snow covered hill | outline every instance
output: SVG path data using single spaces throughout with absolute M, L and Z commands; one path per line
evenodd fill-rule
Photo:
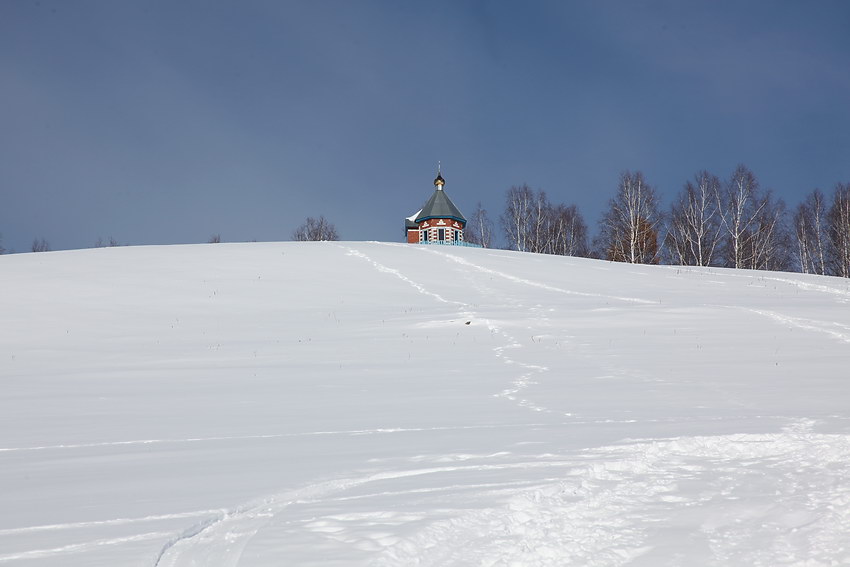
M 0 564 L 83 566 L 392 566 L 849 565 L 850 547 L 850 280 L 794 274 L 632 265 L 477 249 L 373 243 L 255 243 L 109 249 L 0 256 Z

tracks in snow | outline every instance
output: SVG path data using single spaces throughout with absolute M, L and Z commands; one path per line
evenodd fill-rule
M 842 564 L 850 563 L 850 548 L 844 543 L 850 526 L 850 488 L 845 482 L 850 470 L 850 435 L 821 435 L 810 432 L 811 423 L 801 422 L 797 428 L 770 435 L 732 435 L 665 439 L 597 448 L 578 455 L 573 466 L 563 472 L 562 481 L 516 494 L 500 505 L 474 510 L 437 522 L 386 549 L 370 564 L 384 566 L 416 564 L 422 567 L 477 565 L 521 565 L 530 567 L 658 565 L 677 557 L 678 565 L 719 565 Z
M 100 539 L 45 549 L 39 549 L 8 553 L 0 553 L 0 563 L 25 560 L 40 559 L 89 552 L 111 546 L 119 546 L 127 544 L 152 540 L 161 540 L 168 537 L 171 533 L 159 531 L 137 534 L 121 537 Z
M 0 448 L 0 453 L 5 452 L 66 450 L 143 445 L 211 443 L 231 441 L 270 440 L 286 438 L 337 436 L 357 436 L 402 433 L 412 433 L 432 431 L 445 431 L 475 429 L 492 429 L 518 427 L 512 424 L 484 424 L 480 425 L 413 428 L 407 427 L 363 429 L 351 430 L 334 430 L 285 433 L 271 433 L 251 435 L 153 439 L 124 440 L 120 441 L 74 444 L 42 445 L 23 447 L 12 447 Z M 0 530 L 0 536 L 4 531 Z
M 811 319 L 794 317 L 771 311 L 746 308 L 739 308 L 743 311 L 765 317 L 784 325 L 824 334 L 842 342 L 850 343 L 850 326 L 833 321 L 820 321 Z
M 484 465 L 477 467 L 437 467 L 380 473 L 363 477 L 329 481 L 267 497 L 193 526 L 167 543 L 156 561 L 156 567 L 212 564 L 228 567 L 236 566 L 247 543 L 272 519 L 296 503 L 338 493 L 365 484 L 393 479 L 473 469 L 484 470 L 534 466 L 530 463 L 506 465 Z M 472 305 L 465 302 L 449 299 L 428 289 L 398 270 L 376 261 L 361 251 L 344 246 L 347 255 L 366 261 L 378 271 L 394 276 L 420 293 L 444 304 L 454 305 L 459 311 L 458 316 L 483 321 L 491 332 L 502 337 L 506 344 L 495 348 L 493 353 L 504 363 L 518 367 L 523 371 L 510 387 L 494 395 L 517 402 L 520 406 L 540 412 L 546 409 L 520 397 L 520 392 L 529 385 L 534 374 L 547 371 L 545 367 L 523 363 L 508 357 L 507 350 L 523 346 L 504 330 L 476 312 Z M 516 280 L 528 286 L 534 282 Z
M 850 437 L 843 435 L 816 435 L 804 426 L 775 435 L 734 435 L 653 440 L 598 448 L 569 455 L 503 456 L 476 463 L 422 465 L 355 474 L 271 495 L 191 527 L 163 548 L 157 566 L 212 565 L 236 567 L 248 543 L 280 517 L 328 541 L 369 551 L 369 565 L 508 565 L 513 562 L 531 567 L 557 565 L 617 566 L 633 562 L 652 566 L 655 546 L 671 539 L 665 532 L 685 532 L 695 548 L 681 551 L 691 565 L 738 564 L 778 564 L 820 556 L 850 560 L 842 541 L 850 526 L 850 494 L 841 481 L 850 474 Z M 496 394 L 540 413 L 548 410 L 522 398 L 522 393 L 547 367 L 520 362 L 509 356 L 511 350 L 523 347 L 510 333 L 482 315 L 472 304 L 450 299 L 351 247 L 346 253 L 370 263 L 377 271 L 391 275 L 438 302 L 456 307 L 459 315 L 481 321 L 505 343 L 493 349 L 496 357 L 520 370 L 512 385 Z M 476 505 L 441 513 L 450 516 L 440 520 L 434 509 L 408 514 L 380 509 L 379 501 L 390 496 L 401 499 L 417 494 L 454 494 L 461 491 L 480 495 Z M 545 291 L 641 304 L 657 304 L 644 299 L 569 291 L 476 265 L 458 256 L 428 249 L 422 253 L 437 254 L 461 266 Z M 300 517 L 299 510 L 311 504 L 354 499 L 374 504 L 369 514 Z M 785 323 L 825 333 L 823 326 L 769 312 L 749 311 Z M 373 528 L 384 521 L 409 528 L 406 537 Z M 415 477 L 429 480 L 415 489 L 393 489 L 399 481 Z M 500 494 L 501 504 L 492 507 L 493 494 Z M 850 343 L 840 329 L 832 336 Z
M 461 265 L 485 273 L 497 276 L 503 279 L 531 287 L 562 294 L 584 297 L 599 298 L 609 300 L 613 300 L 627 303 L 648 304 L 657 304 L 657 302 L 635 297 L 616 296 L 604 294 L 584 292 L 569 290 L 523 278 L 481 266 L 473 263 L 456 255 L 431 249 L 432 248 L 424 248 L 423 251 L 441 256 Z
M 850 488 L 844 481 L 850 474 L 850 436 L 812 433 L 814 422 L 802 421 L 778 434 L 743 434 L 647 440 L 602 447 L 565 455 L 458 455 L 454 462 L 449 455 L 406 462 L 407 468 L 393 468 L 315 484 L 267 498 L 230 513 L 174 542 L 161 556 L 158 566 L 206 565 L 237 566 L 247 543 L 262 530 L 283 525 L 294 533 L 310 533 L 323 549 L 336 547 L 352 554 L 351 564 L 440 566 L 521 564 L 528 567 L 653 565 L 677 555 L 688 565 L 744 564 L 773 565 L 812 560 L 850 561 L 850 549 L 843 543 L 850 526 Z M 337 513 L 329 502 L 357 501 L 362 512 Z M 689 541 L 686 548 L 670 550 L 681 541 Z M 422 479 L 413 486 L 402 481 L 416 477 Z M 285 515 L 286 521 L 270 526 Z
M 507 354 L 509 350 L 524 346 L 508 332 L 490 319 L 476 311 L 472 305 L 466 302 L 448 299 L 427 289 L 419 283 L 406 276 L 399 270 L 384 265 L 374 260 L 364 253 L 346 246 L 347 254 L 365 260 L 374 266 L 378 271 L 393 275 L 423 294 L 430 296 L 440 302 L 457 306 L 460 310 L 457 317 L 461 317 L 483 321 L 491 333 L 501 336 L 505 344 L 494 348 L 494 354 L 507 365 L 517 366 L 520 370 L 520 375 L 512 381 L 511 385 L 495 394 L 496 397 L 501 397 L 515 402 L 522 407 L 538 412 L 547 412 L 547 409 L 527 399 L 522 398 L 521 392 L 533 383 L 533 376 L 549 371 L 547 367 L 518 361 Z M 449 254 L 434 252 L 439 255 L 460 263 L 468 267 L 480 268 L 481 270 L 490 271 L 465 261 Z M 493 272 L 526 285 L 538 286 L 543 285 L 517 278 L 513 278 L 505 274 Z M 550 289 L 565 292 L 555 288 Z

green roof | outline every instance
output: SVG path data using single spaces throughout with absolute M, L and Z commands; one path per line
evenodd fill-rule
M 436 218 L 450 218 L 464 223 L 468 222 L 458 208 L 453 203 L 444 190 L 440 189 L 436 189 L 430 199 L 425 203 L 415 219 L 416 223 L 426 220 Z

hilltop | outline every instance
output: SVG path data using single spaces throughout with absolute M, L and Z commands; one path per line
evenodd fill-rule
M 721 269 L 634 265 L 493 250 L 378 242 L 221 244 L 114 248 L 0 256 L 0 527 L 0 564 L 43 565 L 280 565 L 446 565 L 608 566 L 631 565 L 825 565 L 850 563 L 850 408 L 850 280 L 820 276 Z

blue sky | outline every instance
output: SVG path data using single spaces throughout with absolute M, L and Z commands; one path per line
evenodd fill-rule
M 224 241 L 285 240 L 305 217 L 325 215 L 347 240 L 402 240 L 403 219 L 430 197 L 437 160 L 441 160 L 448 193 L 467 215 L 481 202 L 496 219 L 503 208 L 505 189 L 522 182 L 545 190 L 554 202 L 576 203 L 593 229 L 623 170 L 641 170 L 668 202 L 700 168 L 725 178 L 742 162 L 792 207 L 813 187 L 829 192 L 837 182 L 850 182 L 850 9 L 848 2 L 608 2 L 208 1 L 4 1 L 0 1 L 0 231 L 4 247 L 27 252 L 34 238 L 46 238 L 54 249 L 91 247 L 99 237 L 132 244 L 202 243 L 217 232 Z

